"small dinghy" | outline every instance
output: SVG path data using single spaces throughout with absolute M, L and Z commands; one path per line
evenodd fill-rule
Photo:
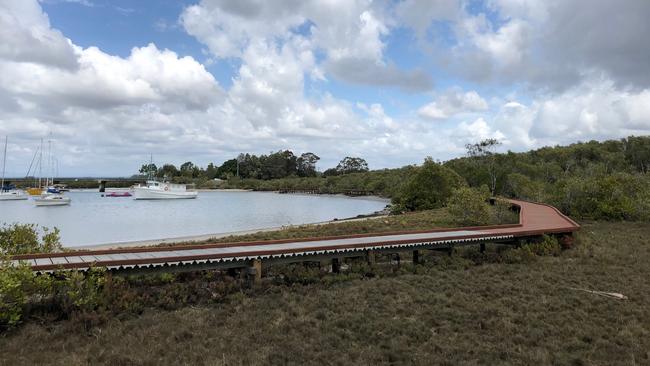
M 129 192 L 112 192 L 105 194 L 104 197 L 130 197 L 133 195 Z

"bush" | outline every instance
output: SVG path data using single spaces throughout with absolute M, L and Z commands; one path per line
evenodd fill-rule
M 26 311 L 32 301 L 36 298 L 40 298 L 51 290 L 51 281 L 49 276 L 35 276 L 29 267 L 25 265 L 12 266 L 7 259 L 2 259 L 0 266 L 0 329 L 7 329 L 15 326 L 21 322 Z
M 487 201 L 489 197 L 489 191 L 486 186 L 482 186 L 479 190 L 467 187 L 458 188 L 454 190 L 449 200 L 447 208 L 454 222 L 461 225 L 484 225 L 490 220 L 490 209 Z
M 46 227 L 41 228 L 43 233 L 39 241 L 38 230 L 38 226 L 33 224 L 16 224 L 8 225 L 4 224 L 0 229 L 0 248 L 1 254 L 8 255 L 14 255 L 32 253 L 47 253 L 62 250 L 60 239 L 59 231 L 56 227 L 51 231 Z
M 399 207 L 403 207 L 409 211 L 441 208 L 446 204 L 453 190 L 465 185 L 463 178 L 459 176 L 456 172 L 434 161 L 430 157 L 425 160 L 423 164 L 407 182 L 400 191 L 398 196 L 394 199 L 394 203 Z
M 556 237 L 552 236 L 544 235 L 541 241 L 526 244 L 518 248 L 508 250 L 503 253 L 503 258 L 506 263 L 527 263 L 537 259 L 538 256 L 558 256 L 561 252 L 562 248 Z

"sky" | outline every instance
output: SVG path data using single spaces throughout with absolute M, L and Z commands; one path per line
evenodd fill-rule
M 201 1 L 141 0 L 0 0 L 0 137 L 8 136 L 7 176 L 24 177 L 41 138 L 51 140 L 59 176 L 129 176 L 152 156 L 157 164 L 191 161 L 201 166 L 222 162 L 244 152 L 262 154 L 290 148 L 294 153 L 313 152 L 322 158 L 317 168 L 327 170 L 347 155 L 364 157 L 372 170 L 421 163 L 427 155 L 442 161 L 464 155 L 464 145 L 492 137 L 502 141 L 501 151 L 524 151 L 543 146 L 650 134 L 650 0 L 572 0 L 386 0 L 205 0 Z

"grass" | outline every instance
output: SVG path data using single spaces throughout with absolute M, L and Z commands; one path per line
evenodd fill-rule
M 416 230 L 423 230 L 454 227 L 458 226 L 451 217 L 446 208 L 428 210 L 388 216 L 356 220 L 344 220 L 323 224 L 312 224 L 292 226 L 275 231 L 270 231 L 241 235 L 236 235 L 213 239 L 205 241 L 211 243 L 222 243 L 287 239 L 313 237 L 334 236 L 370 233 L 377 233 Z M 519 222 L 517 214 L 511 213 L 500 220 L 496 218 L 496 210 L 491 206 L 491 215 L 489 224 L 506 224 Z M 188 243 L 171 243 L 160 244 L 164 246 L 182 244 L 197 244 L 194 242 Z
M 315 283 L 307 285 L 266 285 L 256 291 L 232 293 L 223 300 L 198 306 L 187 306 L 171 311 L 148 309 L 138 316 L 116 317 L 85 332 L 73 321 L 32 322 L 0 338 L 0 365 L 36 364 L 80 365 L 89 364 L 134 365 L 177 364 L 181 365 L 316 364 L 346 365 L 351 364 L 514 364 L 637 365 L 650 364 L 650 228 L 647 223 L 596 223 L 585 223 L 576 247 L 557 256 L 539 257 L 524 263 L 507 264 L 500 260 L 495 247 L 490 247 L 482 262 L 476 249 L 468 249 L 450 258 L 443 255 L 428 254 L 424 265 L 379 266 L 372 277 L 352 274 L 326 275 Z M 624 293 L 629 300 L 617 300 L 570 289 L 581 288 Z

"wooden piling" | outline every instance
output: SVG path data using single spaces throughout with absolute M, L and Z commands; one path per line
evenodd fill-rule
M 332 261 L 332 273 L 340 273 L 340 271 L 341 267 L 339 258 L 333 258 Z
M 412 260 L 413 264 L 420 264 L 422 260 L 420 250 L 414 250 Z

